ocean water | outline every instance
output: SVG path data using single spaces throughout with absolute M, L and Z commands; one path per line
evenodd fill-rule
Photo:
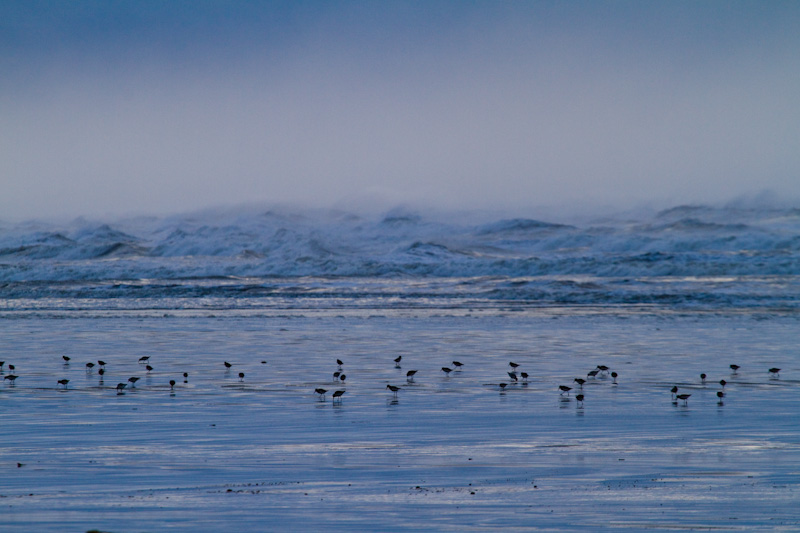
M 163 218 L 0 224 L 0 361 L 4 361 L 0 389 L 0 505 L 3 531 L 308 531 L 492 530 L 800 530 L 800 380 L 799 335 L 800 209 L 683 206 L 657 213 L 575 220 L 450 218 L 397 210 L 377 218 L 327 212 L 202 213 Z M 141 380 L 118 393 L 116 386 L 134 375 Z M 598 364 L 610 367 L 609 373 L 587 376 Z M 105 374 L 84 365 L 105 361 Z M 671 387 L 691 397 L 674 401 Z M 340 402 L 331 401 L 334 390 L 346 390 Z M 520 365 L 514 382 L 509 361 Z M 401 386 L 396 396 L 386 386 Z

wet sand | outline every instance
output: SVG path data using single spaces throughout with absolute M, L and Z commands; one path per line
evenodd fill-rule
M 797 530 L 800 526 L 800 365 L 796 349 L 798 322 L 794 316 L 672 313 L 622 309 L 612 312 L 545 310 L 467 312 L 442 309 L 420 311 L 302 312 L 256 315 L 223 311 L 185 316 L 150 313 L 4 317 L 0 322 L 3 361 L 16 366 L 17 383 L 0 382 L 3 437 L 0 447 L 0 504 L 4 531 L 102 531 L 439 530 L 688 530 Z M 586 380 L 583 407 L 578 406 L 576 379 L 601 364 L 620 374 L 616 385 L 608 374 Z M 509 360 L 529 375 L 527 383 L 509 381 Z M 84 363 L 100 359 L 108 363 L 102 385 L 96 368 L 87 373 Z M 142 379 L 118 396 L 115 386 L 133 375 Z M 342 360 L 346 383 L 332 383 L 337 358 Z M 670 387 L 692 395 L 685 403 L 672 401 Z M 464 368 L 445 376 L 440 367 L 463 361 Z M 721 378 L 728 382 L 722 406 L 716 396 Z M 345 389 L 341 404 L 332 404 L 331 391 Z M 150 355 L 151 374 L 137 360 Z M 413 383 L 406 383 L 406 371 L 419 370 Z M 314 391 L 318 386 L 330 390 L 323 401 Z M 781 367 L 779 378 L 769 376 L 769 367 Z M 561 384 L 573 387 L 569 395 L 559 395 Z M 396 399 L 386 384 L 401 386 Z M 742 368 L 734 375 L 728 366 L 734 362 Z M 70 379 L 66 391 L 58 379 Z

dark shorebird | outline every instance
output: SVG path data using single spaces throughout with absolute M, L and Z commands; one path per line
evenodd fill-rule
M 8 368 L 10 371 L 14 371 L 15 369 L 15 365 L 11 364 L 10 365 L 9 363 Z
M 394 359 L 395 365 L 396 368 L 400 368 L 400 363 L 402 359 L 402 355 L 400 356 L 399 356 Z
M 0 371 L 4 370 L 3 369 L 4 364 L 5 366 L 5 361 L 0 361 Z
M 169 382 L 170 386 L 170 390 L 173 391 L 174 391 L 174 387 L 176 383 L 176 381 L 174 380 L 170 380 Z
M 336 362 L 338 366 L 339 370 L 343 369 L 342 368 L 343 362 L 339 359 L 337 359 Z
M 419 371 L 416 370 L 409 370 L 406 375 L 407 375 L 407 381 L 409 382 L 413 382 L 415 374 Z
M 507 372 L 508 376 L 515 382 L 518 382 L 518 378 L 515 372 Z
M 106 364 L 106 362 L 101 360 L 98 360 L 97 363 L 99 366 L 104 368 Z
M 676 399 L 685 401 L 684 402 L 684 405 L 687 405 L 688 398 L 692 395 L 690 394 L 678 394 L 677 396 L 676 394 Z
M 455 369 L 457 370 L 461 370 L 461 367 L 465 366 L 462 363 L 458 361 L 452 361 L 452 363 Z
M 124 383 L 118 383 L 116 387 L 117 393 L 118 395 L 123 394 L 123 390 L 126 386 L 128 384 Z
M 442 367 L 441 370 L 448 376 L 452 371 L 453 370 L 447 367 Z
M 702 385 L 706 383 L 706 377 L 707 377 L 705 373 L 701 373 L 700 376 Z
M 601 373 L 605 373 L 607 374 L 609 370 L 609 367 L 604 365 L 597 365 L 596 369 L 600 371 Z
M 575 397 L 577 401 L 577 407 L 583 407 L 584 394 L 579 394 Z
M 226 368 L 226 369 L 230 369 L 233 365 L 230 363 L 226 361 L 223 363 Z
M 347 391 L 343 390 L 336 390 L 338 391 L 334 391 L 332 395 L 332 399 L 333 403 L 341 403 L 343 394 Z
M 334 382 L 338 381 L 340 375 L 342 374 L 341 371 L 336 371 L 332 373 L 333 379 Z
M 9 380 L 10 384 L 12 384 L 13 385 L 18 377 L 17 375 L 10 374 L 5 376 L 4 375 L 4 380 Z
M 579 378 L 575 378 L 573 381 L 578 384 L 581 389 L 586 381 L 585 379 Z
M 64 386 L 64 389 L 66 389 L 68 384 L 70 380 L 68 379 L 59 379 L 57 383 Z
M 780 368 L 773 368 L 775 367 L 771 368 L 768 371 L 771 376 L 775 377 L 779 376 L 780 370 Z
M 573 388 L 564 385 L 560 385 L 559 388 L 561 392 L 559 393 L 562 395 L 566 392 L 569 396 L 569 391 L 573 390 L 571 389 Z
M 596 370 L 592 370 L 587 373 L 587 378 L 594 378 L 598 375 L 599 371 L 599 370 L 594 369 Z
M 64 364 L 69 364 L 69 362 L 71 359 L 69 356 L 63 355 L 62 358 L 64 360 Z M 1 369 L 1 364 L 0 367 Z
M 725 393 L 722 391 L 717 391 L 717 393 L 716 394 L 719 400 L 718 399 L 718 404 L 721 405 L 723 404 L 723 398 L 725 397 Z
M 523 381 L 527 381 L 527 380 L 529 376 L 527 372 L 521 372 L 520 375 L 522 377 Z
M 87 371 L 91 371 L 95 365 L 95 363 L 91 362 L 88 363 L 87 362 L 85 366 Z
M 719 383 L 723 389 L 724 389 L 727 383 L 723 378 Z
M 396 398 L 397 396 L 397 392 L 402 388 L 400 387 L 387 384 L 386 388 L 390 390 L 390 391 L 394 393 L 394 397 Z
M 340 382 L 343 383 L 346 379 L 346 375 L 342 373 L 339 377 Z
M 327 390 L 322 388 L 316 388 L 315 391 L 316 395 L 317 394 L 324 400 Z
M 735 364 L 732 364 L 728 366 L 731 368 L 733 374 L 736 374 L 740 366 Z
M 509 366 L 514 370 L 520 366 L 520 365 L 514 362 L 509 362 Z
M 183 373 L 184 383 L 188 383 L 188 373 L 185 372 Z
M 502 392 L 503 392 L 507 386 L 508 384 L 504 382 L 501 382 L 499 385 L 501 393 Z
M 135 383 L 141 378 L 137 377 L 130 377 L 128 380 L 128 382 L 130 382 L 132 387 L 135 388 Z
M 139 358 L 138 362 L 141 363 L 146 363 L 149 361 L 150 357 L 151 356 L 143 356 Z
M 242 382 L 243 382 L 245 375 L 245 373 L 241 372 L 237 375 L 239 376 L 239 381 Z
M 677 386 L 673 386 L 671 389 L 672 398 L 675 399 L 675 397 L 678 391 L 678 387 Z
M 152 371 L 153 369 L 153 367 L 149 365 L 146 365 L 146 370 L 148 373 Z
M 611 372 L 612 382 L 613 384 L 617 384 L 618 373 L 614 371 L 615 372 Z
M 104 368 L 100 368 L 98 371 L 101 381 L 102 380 L 105 373 L 105 369 Z

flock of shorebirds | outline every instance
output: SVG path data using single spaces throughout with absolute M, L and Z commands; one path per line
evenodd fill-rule
M 579 391 L 575 396 L 578 408 L 582 408 L 584 399 L 583 386 L 590 379 L 612 377 L 612 384 L 617 385 L 618 373 L 603 365 L 598 365 L 588 372 L 585 378 L 579 377 L 573 379 L 571 385 L 558 385 L 559 395 L 569 394 L 577 386 Z M 519 370 L 520 365 L 514 362 L 509 362 L 510 369 L 507 374 L 510 381 L 497 384 L 501 393 L 512 383 L 527 383 L 529 375 L 527 372 Z M 6 365 L 5 361 L 0 361 L 0 375 L 7 368 L 11 373 L 2 378 L 13 387 L 18 376 L 14 372 L 16 367 L 12 364 Z M 343 370 L 344 362 L 337 358 L 338 369 L 333 372 L 333 382 L 344 386 L 347 377 Z M 118 395 L 124 394 L 124 390 L 129 386 L 133 389 L 141 378 L 133 375 L 126 381 L 118 383 L 115 388 Z M 85 364 L 86 372 L 92 372 L 96 366 L 102 384 L 106 361 L 99 360 Z M 683 401 L 687 406 L 691 393 L 680 393 L 676 384 L 670 390 L 673 402 Z M 448 377 L 452 372 L 461 370 L 464 364 L 458 361 L 452 361 L 451 365 L 441 367 L 441 371 Z M 722 406 L 725 393 L 726 380 L 722 379 L 718 382 L 721 387 L 716 393 L 718 404 Z M 346 389 L 336 389 L 331 393 L 333 404 L 341 403 Z M 145 367 L 147 374 L 153 371 L 149 356 L 141 356 L 137 362 Z M 407 384 L 413 383 L 418 370 L 407 370 L 406 375 Z M 396 398 L 402 387 L 388 383 L 386 387 Z M 779 378 L 781 368 L 768 368 L 768 374 L 773 378 Z M 324 401 L 328 389 L 317 387 L 314 392 Z M 57 384 L 67 389 L 70 379 L 58 379 Z M 741 366 L 732 363 L 730 367 L 732 374 L 736 375 Z M 394 358 L 395 368 L 400 369 L 402 355 Z M 64 366 L 69 366 L 71 358 L 67 355 L 62 356 Z M 700 376 L 701 384 L 706 385 L 707 375 L 703 372 Z M 238 372 L 239 382 L 244 382 L 245 372 Z M 226 360 L 223 364 L 228 371 L 234 366 Z M 169 380 L 170 391 L 173 391 L 177 381 Z M 188 384 L 188 373 L 183 373 L 183 382 Z
M 691 394 L 685 393 L 678 393 L 679 389 L 676 384 L 670 390 L 674 403 L 681 399 L 687 406 L 689 397 L 691 397 Z M 719 406 L 723 404 L 723 400 L 726 396 L 725 387 L 727 383 L 725 379 L 721 379 L 718 383 L 722 388 L 716 392 Z M 773 378 L 778 378 L 780 374 L 780 368 L 773 367 L 768 369 L 768 374 Z M 741 367 L 736 364 L 730 364 L 729 367 L 733 375 L 736 375 Z M 701 384 L 705 385 L 707 382 L 707 375 L 701 372 L 700 376 Z

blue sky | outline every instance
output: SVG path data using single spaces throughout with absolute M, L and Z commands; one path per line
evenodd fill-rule
M 0 201 L 0 219 L 62 216 L 176 212 L 218 205 L 289 203 L 319 207 L 357 208 L 405 204 L 446 208 L 526 210 L 544 206 L 582 209 L 588 206 L 722 202 L 768 190 L 784 201 L 800 200 L 800 5 L 796 2 L 232 2 L 200 1 L 1 2 L 0 11 L 0 157 L 4 186 Z

